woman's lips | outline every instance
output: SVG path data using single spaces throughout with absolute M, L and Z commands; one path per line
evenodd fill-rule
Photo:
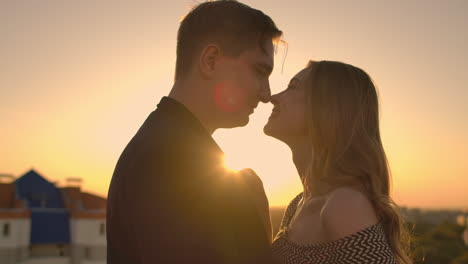
M 278 108 L 273 108 L 272 112 L 270 116 L 271 117 L 277 116 L 280 112 Z

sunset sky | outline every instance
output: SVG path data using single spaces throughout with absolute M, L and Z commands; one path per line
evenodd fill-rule
M 50 180 L 64 184 L 67 177 L 82 177 L 84 190 L 106 196 L 114 165 L 123 149 L 162 97 L 167 95 L 172 85 L 175 63 L 176 34 L 180 20 L 196 2 L 188 0 L 166 1 L 93 1 L 18 0 L 0 2 L 0 172 L 19 176 L 33 168 Z M 336 1 L 292 0 L 288 1 L 266 0 L 242 1 L 269 14 L 283 32 L 289 50 L 279 47 L 275 60 L 275 68 L 269 81 L 273 94 L 285 89 L 290 78 L 305 66 L 308 60 L 337 60 L 352 64 L 366 70 L 377 84 L 380 96 L 382 137 L 393 175 L 393 195 L 399 205 L 428 208 L 468 208 L 468 0 L 400 0 L 394 1 L 374 0 Z M 302 188 L 287 145 L 263 134 L 262 130 L 272 109 L 272 104 L 260 104 L 247 127 L 216 131 L 214 137 L 226 154 L 228 166 L 235 169 L 251 166 L 261 177 L 272 206 L 286 205 Z

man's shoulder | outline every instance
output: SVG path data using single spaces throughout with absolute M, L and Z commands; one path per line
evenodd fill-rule
M 178 146 L 177 142 L 181 140 L 183 132 L 178 123 L 155 110 L 151 113 L 149 115 L 128 144 L 126 148 L 132 148 L 147 154 L 170 150 Z
M 155 112 L 152 112 L 136 133 L 124 148 L 119 158 L 114 172 L 114 176 L 131 172 L 133 174 L 144 169 L 152 164 L 160 163 L 168 157 L 175 145 L 170 142 L 175 142 L 171 137 L 174 135 L 168 131 L 169 129 L 160 121 Z

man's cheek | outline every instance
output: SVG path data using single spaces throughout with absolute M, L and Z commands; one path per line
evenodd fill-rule
M 217 84 L 214 89 L 213 94 L 213 99 L 216 106 L 223 111 L 228 112 L 234 112 L 238 111 L 246 104 L 246 100 L 248 96 L 245 90 L 241 87 L 229 81 L 224 81 Z

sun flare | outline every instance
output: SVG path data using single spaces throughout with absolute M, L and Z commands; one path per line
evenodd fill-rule
M 231 156 L 223 155 L 222 160 L 223 167 L 230 172 L 239 172 L 242 168 L 234 159 L 230 158 L 229 157 Z

